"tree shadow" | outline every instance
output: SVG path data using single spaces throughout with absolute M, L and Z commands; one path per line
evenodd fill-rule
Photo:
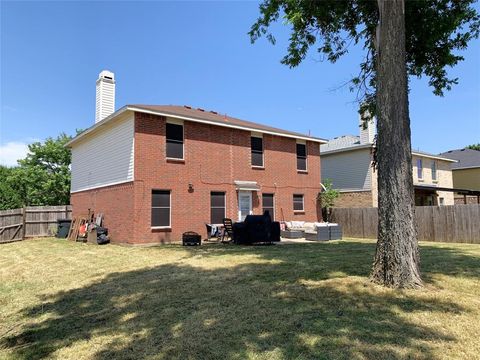
M 0 346 L 11 350 L 17 358 L 38 359 L 51 357 L 56 350 L 63 349 L 83 341 L 99 341 L 95 349 L 94 359 L 245 359 L 259 353 L 263 358 L 290 358 L 309 359 L 336 358 L 429 359 L 434 357 L 428 341 L 456 341 L 453 337 L 439 330 L 412 322 L 400 313 L 433 312 L 458 314 L 467 310 L 452 302 L 424 297 L 414 297 L 404 293 L 386 290 L 365 283 L 363 276 L 368 275 L 373 254 L 371 244 L 337 242 L 318 249 L 318 244 L 290 249 L 282 247 L 219 247 L 189 249 L 190 257 L 211 257 L 225 255 L 254 255 L 263 261 L 209 269 L 186 263 L 181 259 L 174 263 L 134 271 L 112 274 L 93 284 L 44 298 L 42 304 L 25 310 L 25 314 L 31 321 L 20 333 L 0 340 Z M 440 259 L 454 261 L 443 270 L 454 274 L 462 264 L 460 255 L 447 249 L 441 249 Z M 424 257 L 430 258 L 432 249 L 427 248 Z

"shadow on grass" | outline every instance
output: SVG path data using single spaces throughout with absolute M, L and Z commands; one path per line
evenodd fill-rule
M 155 357 L 169 359 L 244 359 L 256 354 L 270 359 L 297 358 L 307 359 L 356 358 L 398 359 L 402 358 L 430 359 L 434 357 L 428 341 L 455 341 L 449 335 L 430 327 L 413 323 L 400 314 L 422 311 L 446 313 L 459 313 L 465 310 L 454 303 L 436 299 L 420 299 L 366 285 L 361 278 L 340 279 L 345 275 L 367 276 L 374 249 L 374 244 L 349 242 L 324 245 L 257 247 L 214 247 L 189 250 L 191 257 L 207 257 L 254 254 L 265 260 L 275 260 L 264 263 L 247 263 L 225 268 L 204 269 L 179 262 L 140 270 L 112 274 L 94 284 L 58 294 L 45 300 L 41 305 L 28 309 L 25 316 L 38 322 L 27 326 L 20 334 L 1 340 L 0 346 L 12 349 L 17 357 L 27 359 L 48 358 L 56 351 L 82 341 L 93 341 L 102 336 L 101 344 L 94 351 L 94 359 L 138 359 Z M 423 249 L 425 263 L 443 261 L 442 269 L 449 274 L 456 273 L 463 264 L 460 255 L 449 249 L 427 248 Z

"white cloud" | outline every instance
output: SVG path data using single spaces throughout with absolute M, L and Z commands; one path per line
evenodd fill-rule
M 21 142 L 15 141 L 11 141 L 13 142 L 8 142 L 4 144 L 0 145 L 0 165 L 13 166 L 17 165 L 17 160 L 25 158 L 25 157 L 28 152 L 28 143 Z

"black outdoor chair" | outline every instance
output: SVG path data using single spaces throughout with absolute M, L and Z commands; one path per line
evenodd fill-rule
M 233 222 L 232 219 L 228 218 L 224 218 L 223 221 L 224 228 L 223 231 L 221 241 L 223 243 L 232 241 L 234 238 Z M 229 238 L 229 240 L 225 242 L 225 238 Z

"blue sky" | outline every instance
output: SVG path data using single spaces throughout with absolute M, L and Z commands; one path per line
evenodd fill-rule
M 277 46 L 271 46 L 264 38 L 251 46 L 247 32 L 258 15 L 258 4 L 254 2 L 47 2 L 13 2 L 1 1 L 1 89 L 0 162 L 14 164 L 16 158 L 24 155 L 26 143 L 64 132 L 73 134 L 76 128 L 86 128 L 93 124 L 95 111 L 95 81 L 100 71 L 107 68 L 115 73 L 117 83 L 116 108 L 133 103 L 156 104 L 184 104 L 216 111 L 244 119 L 327 138 L 358 132 L 358 118 L 354 95 L 340 85 L 357 73 L 362 51 L 355 48 L 335 65 L 320 61 L 314 52 L 298 68 L 290 69 L 279 62 L 285 52 L 289 30 L 280 24 L 276 26 Z M 467 60 L 450 71 L 451 75 L 460 77 L 460 84 L 442 98 L 434 96 L 425 79 L 411 81 L 410 106 L 413 148 L 436 153 L 480 142 L 480 41 L 476 40 L 463 54 Z

